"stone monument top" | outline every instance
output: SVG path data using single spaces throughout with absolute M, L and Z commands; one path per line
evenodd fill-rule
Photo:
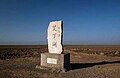
M 63 31 L 63 24 L 62 23 L 64 22 L 60 21 L 53 21 L 49 23 L 48 30 L 48 37 L 47 35 L 48 42 L 48 47 L 49 53 L 61 54 L 63 52 L 62 49 L 63 51 L 62 43 L 62 39 L 63 33 L 62 35 Z

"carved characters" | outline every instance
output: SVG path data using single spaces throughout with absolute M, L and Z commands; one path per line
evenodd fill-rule
M 54 22 L 50 22 L 48 29 L 48 48 L 50 53 L 55 53 L 59 54 L 62 53 L 62 21 L 56 21 Z

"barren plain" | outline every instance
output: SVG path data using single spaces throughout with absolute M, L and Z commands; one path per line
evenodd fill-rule
M 120 46 L 118 45 L 65 45 L 64 48 L 64 52 L 70 52 L 70 61 L 71 59 L 70 69 L 66 72 L 58 72 L 45 69 L 35 69 L 36 65 L 40 65 L 40 53 L 47 52 L 48 52 L 48 50 L 47 45 L 8 45 L 5 46 L 1 45 L 0 48 L 0 78 L 120 78 Z

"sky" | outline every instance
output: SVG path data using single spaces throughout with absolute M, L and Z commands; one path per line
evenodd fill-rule
M 63 43 L 66 44 L 70 44 L 89 45 L 104 45 L 120 45 L 120 0 L 0 0 L 0 45 L 34 45 L 47 44 L 47 29 L 50 21 L 63 20 Z

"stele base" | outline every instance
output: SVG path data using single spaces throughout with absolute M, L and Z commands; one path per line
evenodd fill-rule
M 41 66 L 46 67 L 55 68 L 63 70 L 64 69 L 68 69 L 70 65 L 70 53 L 57 54 L 49 53 L 41 53 Z

